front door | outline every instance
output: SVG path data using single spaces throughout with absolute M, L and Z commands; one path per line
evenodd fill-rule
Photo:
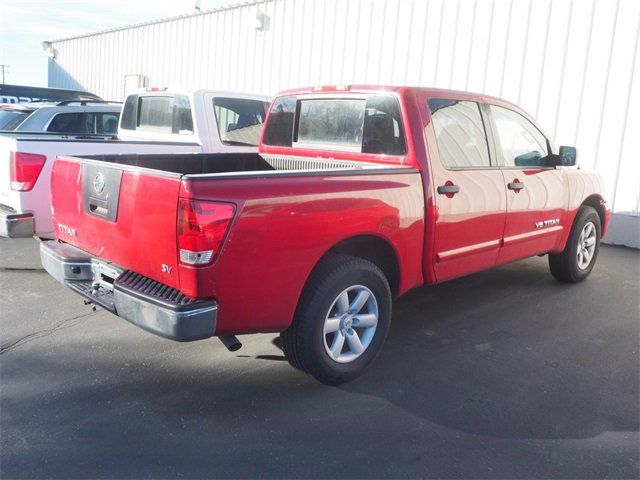
M 564 193 L 562 169 L 544 166 L 544 160 L 549 152 L 549 143 L 536 126 L 522 115 L 512 110 L 491 104 L 488 108 L 494 133 L 496 156 L 502 167 L 503 178 L 506 189 L 507 211 L 503 245 L 498 258 L 498 263 L 503 263 L 547 252 L 555 248 L 562 234 Z
M 432 129 L 427 129 L 431 174 L 433 184 L 435 211 L 434 258 L 425 260 L 433 263 L 435 277 L 438 282 L 495 266 L 502 239 L 506 214 L 505 192 L 502 172 L 492 161 L 485 128 L 478 103 L 462 99 L 448 98 L 433 98 L 428 101 Z

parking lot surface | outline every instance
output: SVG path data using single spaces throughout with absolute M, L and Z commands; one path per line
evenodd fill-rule
M 603 246 L 595 270 L 587 281 L 578 285 L 561 285 L 549 275 L 546 258 L 534 258 L 436 286 L 416 289 L 395 302 L 390 335 L 379 359 L 362 378 L 337 388 L 324 386 L 290 367 L 271 341 L 275 335 L 242 336 L 244 348 L 231 354 L 215 339 L 183 345 L 155 337 L 102 310 L 93 312 L 80 298 L 41 271 L 35 240 L 0 240 L 0 386 L 1 478 L 64 478 L 339 477 L 552 478 L 637 478 L 639 473 L 638 398 L 639 281 L 640 253 L 635 250 Z

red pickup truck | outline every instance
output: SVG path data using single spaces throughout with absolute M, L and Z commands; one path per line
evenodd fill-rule
M 41 243 L 41 259 L 48 273 L 87 299 L 153 333 L 182 342 L 218 336 L 231 351 L 240 347 L 236 334 L 280 331 L 284 353 L 292 365 L 331 385 L 357 377 L 380 351 L 391 323 L 392 299 L 422 284 L 432 284 L 531 256 L 548 254 L 551 273 L 562 282 L 578 282 L 590 275 L 610 216 L 599 177 L 574 167 L 576 151 L 571 147 L 560 147 L 558 154 L 533 120 L 517 106 L 495 98 L 470 93 L 410 87 L 353 86 L 298 89 L 279 94 L 270 107 L 257 154 L 108 155 L 82 158 L 58 157 L 52 171 L 53 218 L 58 240 Z

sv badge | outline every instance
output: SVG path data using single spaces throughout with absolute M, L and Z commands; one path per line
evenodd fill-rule
M 161 267 L 162 273 L 172 274 L 172 267 L 166 264 L 162 264 Z

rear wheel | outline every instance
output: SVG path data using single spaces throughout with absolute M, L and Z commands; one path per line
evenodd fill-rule
M 323 383 L 335 385 L 348 381 L 360 375 L 379 353 L 388 331 L 391 315 L 391 294 L 388 282 L 380 269 L 372 263 L 360 258 L 344 255 L 335 255 L 323 260 L 310 277 L 299 303 L 292 325 L 281 334 L 285 355 L 292 365 L 310 374 Z
M 564 250 L 559 254 L 549 254 L 549 264 L 552 275 L 558 280 L 569 283 L 576 283 L 582 281 L 589 275 L 595 264 L 598 255 L 601 235 L 601 225 L 600 218 L 596 210 L 589 206 L 582 206 L 577 214 Z

